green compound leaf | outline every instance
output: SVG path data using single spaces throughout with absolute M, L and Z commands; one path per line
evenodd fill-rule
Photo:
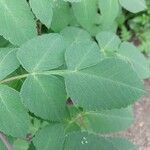
M 51 4 L 49 0 L 30 0 L 29 3 L 30 1 L 30 5 L 32 9 L 32 10 L 38 19 L 48 27 L 46 28 L 50 28 L 52 20 L 53 14 L 53 12 Z
M 121 150 L 135 149 L 134 145 L 129 142 L 128 140 L 121 138 L 107 138 L 92 134 L 89 134 L 85 132 L 80 132 L 80 131 L 67 134 L 65 133 L 65 129 L 63 124 L 50 124 L 50 125 L 44 128 L 37 132 L 33 140 L 33 142 L 37 150 L 42 150 L 40 149 L 49 150 L 57 150 L 55 149 L 62 150 L 89 150 L 87 149 L 94 150 L 98 150 L 96 149 L 105 150 L 110 150 L 108 149 L 115 150 Z M 43 139 L 45 140 L 40 140 Z M 121 148 L 122 145 L 122 149 Z
M 117 17 L 119 13 L 119 11 L 120 9 L 118 0 L 98 0 L 99 2 L 99 6 L 101 11 L 102 19 L 102 24 L 106 26 L 111 25 L 113 22 Z
M 78 3 L 74 3 L 72 4 L 75 16 L 80 24 L 84 27 L 88 27 L 90 26 L 91 28 L 91 23 L 94 23 L 95 21 L 95 19 L 97 12 L 96 0 L 92 1 L 88 0 L 84 1 L 86 0 L 82 0 L 82 1 Z
M 32 14 L 26 1 L 24 0 L 10 0 L 12 1 L 6 0 L 0 0 L 0 16 L 1 20 L 0 27 L 0 35 L 2 35 L 13 44 L 16 45 L 20 45 L 24 43 L 26 41 L 36 36 L 36 25 Z
M 109 52 L 113 52 L 118 50 L 120 43 L 121 45 L 121 40 L 119 38 L 116 34 L 111 32 L 103 31 L 104 32 L 99 32 L 101 33 L 97 34 L 96 38 L 101 49 L 101 51 L 105 52 L 103 53 L 107 52 L 105 53 Z
M 133 149 L 134 147 L 134 145 L 130 143 L 130 142 L 125 139 L 117 138 L 107 138 L 92 134 L 89 134 L 85 132 L 81 133 L 82 132 L 76 132 L 69 135 L 68 135 L 66 139 L 62 150 L 99 150 L 97 149 L 104 150 L 126 150 Z
M 126 60 L 130 62 L 132 62 L 130 63 L 134 66 L 133 67 L 141 79 L 144 79 L 150 77 L 150 72 L 149 65 L 146 59 L 142 53 L 140 53 L 140 52 L 133 44 L 125 42 L 123 42 L 120 46 L 118 53 L 122 57 Z
M 58 32 L 65 28 L 68 24 L 69 26 L 69 24 L 71 20 L 71 10 L 68 3 L 65 2 L 61 0 L 50 0 L 50 2 L 53 8 L 53 17 L 51 27 L 51 29 L 55 31 L 56 32 Z
M 74 13 L 75 16 L 80 25 L 87 29 L 91 29 L 93 26 L 95 22 L 96 24 L 96 17 L 98 16 L 97 9 L 98 8 L 97 4 L 97 0 L 82 0 L 81 2 L 77 3 L 72 3 L 72 5 Z
M 69 46 L 76 43 L 80 43 L 88 41 L 91 41 L 92 40 L 90 34 L 86 31 L 80 28 L 74 27 L 67 27 L 63 30 L 62 30 L 60 34 L 63 36 L 68 46 Z
M 13 146 L 13 150 L 28 150 L 29 146 L 29 143 L 27 141 L 19 139 L 18 138 L 15 142 L 14 140 Z
M 147 8 L 145 0 L 119 0 L 122 7 L 123 7 L 129 11 L 133 13 L 137 13 L 146 9 Z
M 144 94 L 143 85 L 141 81 L 128 62 L 119 59 L 113 58 L 101 60 L 101 55 L 98 47 L 96 43 L 92 42 L 73 43 L 67 50 L 65 55 L 66 63 L 68 70 L 63 71 L 63 69 L 61 74 L 59 74 L 59 71 L 50 71 L 45 74 L 53 74 L 51 72 L 61 75 L 63 74 L 65 78 L 66 88 L 68 96 L 72 98 L 76 105 L 83 107 L 88 110 L 94 110 L 109 109 L 125 107 L 135 102 L 138 98 Z M 65 48 L 62 37 L 58 34 L 49 34 L 37 38 L 33 39 L 35 44 L 31 45 L 31 41 L 24 44 L 18 52 L 18 57 L 21 63 L 27 71 L 37 74 L 39 72 L 46 71 L 55 67 L 50 63 L 53 63 L 52 60 L 57 61 L 62 65 L 63 63 L 63 54 L 64 50 L 63 45 Z M 118 42 L 111 43 L 116 50 L 119 46 L 120 41 L 118 37 Z M 101 45 L 107 45 L 103 48 L 106 49 L 113 40 L 108 41 Z M 49 48 L 49 41 L 53 41 Z M 62 57 L 62 62 L 60 63 L 60 57 Z M 55 60 L 52 56 L 52 53 L 55 57 Z M 46 42 L 44 41 L 46 36 Z M 112 39 L 114 39 L 115 35 Z M 58 67 L 59 65 L 55 65 Z M 40 50 L 43 49 L 43 51 Z
M 85 127 L 82 128 L 90 132 L 99 133 L 108 133 L 120 131 L 127 129 L 132 124 L 134 119 L 133 118 L 133 113 L 131 108 L 127 108 L 123 109 L 118 109 L 108 110 L 96 112 L 97 111 L 89 112 L 85 112 L 85 113 L 83 117 L 85 121 Z
M 53 69 L 63 65 L 64 61 L 64 52 L 66 45 L 64 41 L 62 36 L 58 34 L 52 33 L 51 34 L 43 35 L 35 38 L 27 42 L 21 46 L 17 54 L 18 54 L 18 58 L 23 67 L 29 72 L 39 71 L 43 71 Z
M 36 150 L 63 150 L 62 148 L 64 143 L 65 138 L 65 134 L 63 125 L 61 124 L 50 124 L 50 125 L 42 129 L 36 134 L 34 140 L 33 138 L 33 142 L 36 148 Z
M 21 95 L 23 102 L 28 109 L 36 115 L 44 119 L 55 121 L 59 121 L 67 117 L 68 113 L 67 114 L 66 104 L 66 100 L 67 98 L 64 83 L 58 78 L 54 76 L 40 75 L 35 75 L 33 76 L 29 76 L 25 81 L 21 89 Z
M 0 131 L 7 135 L 11 135 L 13 142 L 10 142 L 15 150 L 98 150 L 135 150 L 135 146 L 125 139 L 108 137 L 107 133 L 116 132 L 128 128 L 133 121 L 133 115 L 131 107 L 127 107 L 141 97 L 145 92 L 141 79 L 144 79 L 150 76 L 150 72 L 149 67 L 145 58 L 135 47 L 126 42 L 122 43 L 118 36 L 115 34 L 118 28 L 118 20 L 122 12 L 121 6 L 134 13 L 146 9 L 145 0 L 47 0 L 0 0 L 0 15 L 1 19 L 0 28 Z M 61 34 L 53 33 L 36 37 L 40 27 L 41 33 L 57 32 Z M 0 140 L 0 150 L 6 150 L 4 145 Z M 36 23 L 36 19 L 40 20 L 47 28 Z M 29 142 L 24 139 L 30 140 L 30 134 L 33 138 Z M 10 86 L 20 91 L 20 93 L 10 87 Z
M 94 65 L 98 63 L 99 61 L 100 63 L 101 57 L 100 50 L 98 46 L 95 42 L 91 41 L 86 41 L 88 42 L 77 43 L 77 44 L 75 43 L 70 46 L 67 50 L 65 54 L 66 58 L 66 62 L 70 62 L 68 63 L 67 64 L 68 69 L 73 70 L 81 70 L 81 69 L 89 67 Z
M 134 102 L 141 96 L 143 95 L 145 91 L 143 89 L 143 84 L 137 75 L 129 64 L 122 60 L 113 58 L 108 58 L 110 59 L 105 59 L 103 60 L 99 63 L 91 67 L 86 68 L 81 70 L 75 70 L 65 75 L 65 79 L 67 92 L 76 105 L 83 107 L 88 110 L 94 110 L 109 109 L 125 107 Z M 69 66 L 71 62 L 67 61 L 67 66 Z M 68 60 L 68 58 L 65 59 Z
M 0 122 L 1 120 L 0 126 L 0 130 L 8 135 L 10 135 L 16 137 L 21 137 L 26 135 L 28 131 L 29 123 L 29 117 L 27 111 L 24 107 L 22 103 L 18 92 L 13 89 L 9 87 L 4 85 L 0 85 Z
M 16 57 L 16 49 L 6 48 L 0 48 L 0 80 L 4 79 L 5 77 L 17 69 L 19 66 L 20 65 Z

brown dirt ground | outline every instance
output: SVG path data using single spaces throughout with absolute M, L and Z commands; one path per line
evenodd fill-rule
M 150 150 L 150 94 L 145 96 L 144 96 L 136 103 L 134 107 L 135 121 L 133 125 L 126 131 L 121 133 L 121 137 L 122 136 L 128 137 L 136 146 L 137 144 L 137 150 Z M 146 80 L 145 83 L 145 87 L 150 89 L 150 80 Z

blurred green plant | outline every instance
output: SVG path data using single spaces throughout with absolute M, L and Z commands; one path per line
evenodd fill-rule
M 150 1 L 148 0 L 147 1 L 147 10 L 139 13 L 137 14 L 125 13 L 124 17 L 122 17 L 122 20 L 120 28 L 121 28 L 121 35 L 120 33 L 121 38 L 123 41 L 126 40 L 131 41 L 137 46 L 139 46 L 139 49 L 148 56 L 150 56 Z

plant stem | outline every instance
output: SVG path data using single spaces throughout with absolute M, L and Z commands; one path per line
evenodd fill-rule
M 1 81 L 0 80 L 0 84 L 10 82 L 16 80 L 23 79 L 21 78 L 25 78 L 30 74 L 22 74 L 24 75 L 20 75 L 8 78 Z
M 0 138 L 3 143 L 7 149 L 8 150 L 13 150 L 12 146 L 7 139 L 5 135 L 1 132 L 0 133 Z
M 34 75 L 32 76 L 37 75 L 59 75 L 63 76 L 64 74 L 73 72 L 74 71 L 64 70 L 53 70 L 49 71 L 37 72 L 30 73 L 19 75 L 5 79 L 0 81 L 0 85 L 1 84 L 9 82 L 16 80 L 17 80 L 28 77 L 30 75 Z

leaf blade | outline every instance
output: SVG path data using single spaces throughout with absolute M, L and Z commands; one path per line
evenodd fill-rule
M 76 43 L 72 44 L 66 51 L 65 56 L 67 64 L 68 69 L 71 70 L 80 70 L 94 65 L 101 61 L 101 55 L 100 50 L 97 44 L 95 43 L 97 42 L 90 41 L 86 41 L 88 42 Z M 74 57 L 72 60 L 72 56 Z
M 66 27 L 66 28 L 62 30 L 60 34 L 63 36 L 68 46 L 68 47 L 73 44 L 76 43 L 84 42 L 86 41 L 90 41 L 92 40 L 90 34 L 84 30 L 76 27 Z
M 50 28 L 52 20 L 53 14 L 53 12 L 51 4 L 49 0 L 43 0 L 45 1 L 41 0 L 30 0 L 29 2 L 32 9 L 32 10 L 38 19 L 48 27 L 46 28 Z
M 34 76 L 30 75 L 25 81 L 21 89 L 21 97 L 24 104 L 28 109 L 36 115 L 44 119 L 54 121 L 60 121 L 67 117 L 68 115 L 66 107 L 66 100 L 67 98 L 65 88 L 63 82 L 58 78 L 54 76 L 50 75 L 49 76 L 39 75 Z
M 116 138 L 107 138 L 92 134 L 89 134 L 85 132 L 77 132 L 69 135 L 68 136 L 64 144 L 64 146 L 63 150 L 85 150 L 90 149 L 95 150 L 99 149 L 104 150 L 110 150 L 108 149 L 115 150 L 120 150 L 120 148 L 124 150 L 130 149 L 134 148 L 133 144 L 132 144 L 128 141 L 126 139 Z M 122 148 L 121 146 L 122 143 Z
M 119 57 L 121 54 L 121 57 L 124 57 L 122 58 L 128 61 L 130 61 L 133 66 L 133 67 L 141 79 L 145 79 L 149 77 L 150 75 L 150 71 L 148 63 L 146 59 L 143 54 L 141 54 L 139 50 L 134 46 L 131 44 L 127 42 L 123 42 L 120 46 L 119 50 L 118 51 Z M 139 61 L 140 59 L 140 63 Z
M 33 142 L 37 150 L 42 150 L 40 149 L 49 150 L 54 150 L 58 149 L 56 150 L 61 150 L 65 139 L 65 135 L 63 125 L 61 124 L 52 124 L 44 128 L 38 132 L 37 133 L 35 136 L 35 139 L 34 137 Z M 46 140 L 41 140 L 41 139 L 45 139 Z
M 104 53 L 117 51 L 119 47 L 119 46 L 121 43 L 121 41 L 118 36 L 114 33 L 106 31 L 101 31 L 103 32 L 98 33 L 96 37 L 96 38 L 101 49 Z
M 35 38 L 22 45 L 18 51 L 17 54 L 18 59 L 23 67 L 29 72 L 42 71 L 44 71 L 56 68 L 64 64 L 64 52 L 66 45 L 61 35 L 54 33 L 50 33 L 52 34 L 43 35 Z
M 101 11 L 102 19 L 102 24 L 105 26 L 111 25 L 113 22 L 117 17 L 118 16 L 120 7 L 119 6 L 118 0 L 104 0 L 106 1 L 102 0 L 97 1 L 99 2 L 99 6 Z
M 20 45 L 24 43 L 26 41 L 36 36 L 36 25 L 31 12 L 28 5 L 27 5 L 26 1 L 22 0 L 19 1 L 15 0 L 8 1 L 4 0 L 0 0 L 0 15 L 1 19 L 0 30 L 0 34 L 2 35 L 8 40 L 15 45 Z M 15 3 L 15 8 L 14 6 Z
M 20 64 L 19 63 L 16 56 L 16 49 L 7 48 L 3 48 L 3 50 L 1 47 L 0 52 L 0 80 L 4 79 L 5 77 L 14 71 L 18 68 Z
M 130 127 L 130 126 L 133 122 L 133 110 L 130 108 L 126 108 L 124 109 L 115 109 L 102 111 L 96 112 L 86 112 L 84 118 L 85 118 L 85 122 L 86 126 L 85 130 L 90 131 L 88 132 L 100 133 L 104 134 L 105 133 L 109 133 L 121 131 L 126 129 Z
M 0 85 L 0 101 L 1 105 L 0 114 L 0 121 L 1 119 L 0 130 L 2 131 L 8 135 L 10 135 L 16 137 L 21 137 L 26 135 L 28 131 L 29 123 L 29 117 L 27 111 L 24 107 L 22 103 L 18 92 L 9 87 L 4 85 Z
M 146 8 L 146 4 L 145 0 L 131 0 L 133 1 L 127 0 L 119 0 L 121 5 L 126 9 L 131 12 L 136 13 L 137 13 L 146 9 L 147 7 Z
M 77 71 L 74 71 L 65 75 L 65 80 L 67 92 L 76 105 L 80 106 L 88 110 L 94 110 L 109 109 L 125 107 L 131 104 L 137 100 L 140 96 L 142 96 L 145 92 L 143 88 L 143 84 L 137 75 L 129 64 L 119 59 L 113 58 L 106 58 L 108 59 L 103 59 L 101 62 L 94 66 Z

